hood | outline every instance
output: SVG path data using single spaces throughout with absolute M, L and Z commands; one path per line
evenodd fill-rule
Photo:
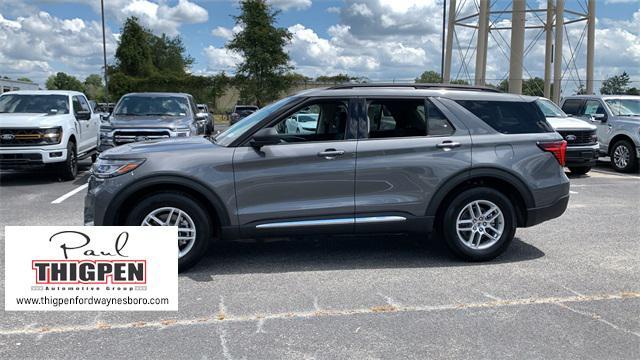
M 31 113 L 0 113 L 0 128 L 43 128 L 60 126 L 65 116 L 69 116 L 69 114 L 63 114 L 55 115 Z
M 596 126 L 586 121 L 577 118 L 571 117 L 562 118 L 560 117 L 547 117 L 547 120 L 552 126 L 555 130 L 596 130 L 597 128 Z
M 173 153 L 180 152 L 188 152 L 192 154 L 203 149 L 209 149 L 213 147 L 219 147 L 207 139 L 201 136 L 195 136 L 191 137 L 173 138 L 161 140 L 154 140 L 125 144 L 108 150 L 102 153 L 101 157 L 106 158 L 110 157 L 115 158 L 144 157 L 145 154 L 163 152 Z
M 135 116 L 113 115 L 109 117 L 108 122 L 112 128 L 181 128 L 188 127 L 191 123 L 190 118 L 186 116 Z

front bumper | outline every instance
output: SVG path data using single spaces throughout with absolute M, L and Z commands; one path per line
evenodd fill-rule
M 59 144 L 50 148 L 46 147 L 36 148 L 18 148 L 14 147 L 8 148 L 0 148 L 0 168 L 7 169 L 31 167 L 40 166 L 53 163 L 57 163 L 65 161 L 67 157 L 67 149 L 63 147 L 62 149 Z
M 566 152 L 566 158 L 565 165 L 568 167 L 586 166 L 591 167 L 596 165 L 597 160 L 599 156 L 599 147 L 598 143 L 593 145 L 577 146 L 568 146 Z

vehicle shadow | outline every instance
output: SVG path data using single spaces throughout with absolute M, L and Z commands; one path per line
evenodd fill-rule
M 423 237 L 398 235 L 388 236 L 375 236 L 306 238 L 308 239 L 286 239 L 263 242 L 256 241 L 246 242 L 228 242 L 212 244 L 208 253 L 199 264 L 182 275 L 197 281 L 212 281 L 211 274 L 275 273 L 313 271 L 397 268 L 416 268 L 449 267 L 488 265 L 526 261 L 539 258 L 545 255 L 541 250 L 516 238 L 506 252 L 492 261 L 483 263 L 472 263 L 459 260 L 450 253 L 443 241 L 433 238 L 425 242 Z
M 44 185 L 57 182 L 63 182 L 55 172 L 49 169 L 43 167 L 27 170 L 4 170 L 0 171 L 0 186 L 4 187 L 19 186 L 23 186 Z M 78 175 L 75 180 L 69 182 L 75 185 L 81 185 L 87 182 L 89 175 L 88 171 L 91 167 L 91 163 L 80 162 L 78 166 Z

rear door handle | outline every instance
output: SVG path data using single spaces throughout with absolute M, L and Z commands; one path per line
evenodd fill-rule
M 459 147 L 461 146 L 461 144 L 457 142 L 449 141 L 445 141 L 441 143 L 436 145 L 437 148 L 448 149 Z
M 332 159 L 338 156 L 344 155 L 345 151 L 343 150 L 329 149 L 325 149 L 327 150 L 322 151 L 317 154 L 319 157 L 323 157 L 327 159 Z

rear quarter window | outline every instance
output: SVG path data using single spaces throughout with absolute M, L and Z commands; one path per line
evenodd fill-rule
M 534 102 L 518 102 L 496 101 L 459 100 L 455 101 L 500 133 L 507 134 L 539 133 L 552 132 L 555 131 L 546 120 L 545 116 Z

